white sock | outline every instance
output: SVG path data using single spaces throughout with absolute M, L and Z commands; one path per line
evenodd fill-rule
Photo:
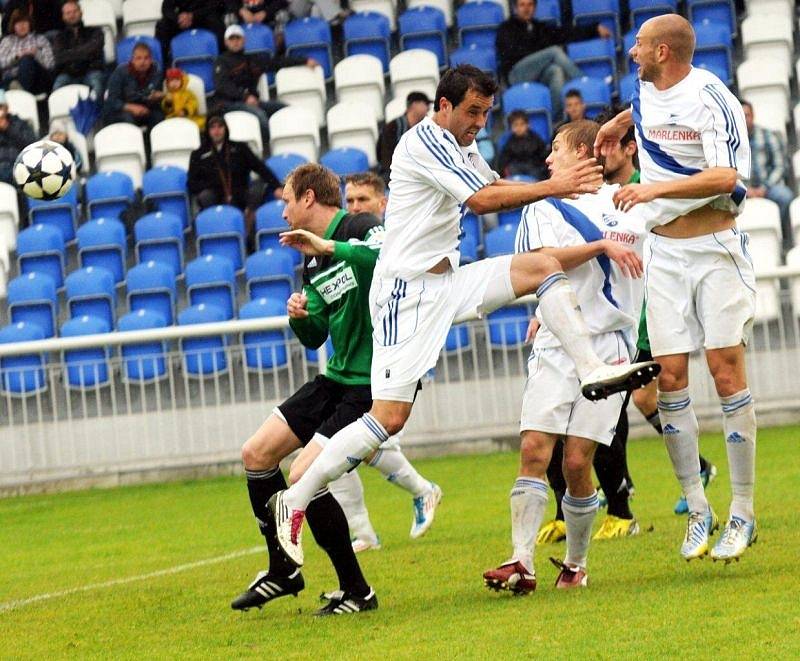
M 534 573 L 533 556 L 534 542 L 544 517 L 548 499 L 548 483 L 540 478 L 522 476 L 517 478 L 510 493 L 511 522 L 512 534 L 513 558 L 523 564 L 529 572 Z
M 565 563 L 586 569 L 587 559 L 592 525 L 599 506 L 598 496 L 596 491 L 589 496 L 584 498 L 572 497 L 568 488 L 562 500 L 562 507 L 566 529 L 566 552 Z
M 366 540 L 377 541 L 377 535 L 371 523 L 367 509 L 365 504 L 363 486 L 357 471 L 353 470 L 344 474 L 339 478 L 329 483 L 328 487 L 331 493 L 339 503 L 346 516 L 351 537 Z
M 547 277 L 540 285 L 536 293 L 543 321 L 559 340 L 563 348 L 574 362 L 581 381 L 591 372 L 604 364 L 596 354 L 592 346 L 590 333 L 578 306 L 577 299 L 566 275 L 562 272 L 556 272 Z
M 753 400 L 748 388 L 731 396 L 720 398 L 723 414 L 723 428 L 725 436 L 732 493 L 730 514 L 750 522 L 754 519 L 753 497 L 755 474 L 756 436 L 757 426 Z
M 391 447 L 378 450 L 369 465 L 379 470 L 388 481 L 406 490 L 414 497 L 424 496 L 431 491 L 431 484 L 420 475 L 398 447 Z
M 309 502 L 317 491 L 342 475 L 356 465 L 371 452 L 388 439 L 388 435 L 381 425 L 374 417 L 367 413 L 332 436 L 321 452 L 309 466 L 301 478 L 284 493 L 284 502 L 290 510 L 305 510 Z
M 669 392 L 659 391 L 657 403 L 666 447 L 676 476 L 681 485 L 690 512 L 707 512 L 709 506 L 704 491 L 700 475 L 699 450 L 698 438 L 699 426 L 691 404 L 688 387 L 680 390 Z

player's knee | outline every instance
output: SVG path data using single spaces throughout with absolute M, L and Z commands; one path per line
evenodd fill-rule
M 401 432 L 407 420 L 407 416 L 404 411 L 398 410 L 390 410 L 383 413 L 379 421 L 388 435 L 391 436 L 395 435 Z
M 715 383 L 715 387 L 719 397 L 728 397 L 742 390 L 744 386 L 733 369 L 721 369 L 712 375 Z
M 278 465 L 280 460 L 270 448 L 268 444 L 263 442 L 255 437 L 252 437 L 246 441 L 242 447 L 241 454 L 244 466 L 250 469 L 267 469 Z
M 687 375 L 668 370 L 662 369 L 662 370 L 658 378 L 658 390 L 664 392 L 672 392 L 688 387 L 688 379 Z
M 524 470 L 524 474 L 532 476 L 545 478 L 550 459 L 550 453 L 543 445 L 528 437 L 523 436 L 520 447 L 520 458 L 521 466 Z
M 575 451 L 565 453 L 563 463 L 563 470 L 565 478 L 569 484 L 575 481 L 579 481 L 586 477 L 591 472 L 591 458 L 584 453 Z

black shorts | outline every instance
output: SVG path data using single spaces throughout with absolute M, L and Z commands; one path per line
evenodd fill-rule
M 370 410 L 372 403 L 371 387 L 367 385 L 342 385 L 322 375 L 318 375 L 314 380 L 305 384 L 293 395 L 277 407 L 292 431 L 300 440 L 304 447 L 317 433 L 328 438 L 363 415 Z
M 650 350 L 646 349 L 638 348 L 637 346 L 637 352 L 633 362 L 645 362 L 653 360 L 652 354 Z

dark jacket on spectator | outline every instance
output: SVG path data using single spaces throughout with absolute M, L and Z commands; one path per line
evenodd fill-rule
M 297 56 L 271 57 L 267 55 L 255 55 L 242 52 L 235 53 L 226 50 L 216 58 L 214 67 L 215 101 L 223 104 L 242 102 L 250 94 L 258 96 L 257 86 L 260 75 L 268 71 L 276 71 L 280 68 L 288 66 L 305 65 L 307 57 Z
M 189 12 L 193 14 L 197 22 L 203 22 L 209 18 L 224 15 L 226 8 L 225 3 L 215 0 L 164 0 L 162 4 L 162 16 L 166 19 L 173 22 L 177 22 L 178 13 Z
M 597 23 L 575 27 L 571 26 L 559 27 L 536 20 L 522 21 L 514 15 L 499 25 L 496 35 L 496 46 L 499 63 L 498 71 L 502 79 L 507 79 L 508 73 L 515 64 L 523 58 L 528 55 L 554 45 L 562 45 L 569 42 L 591 39 L 597 37 Z
M 0 131 L 0 180 L 11 184 L 12 178 L 13 165 L 20 151 L 29 144 L 36 140 L 35 134 L 27 122 L 13 115 L 9 115 L 9 127 L 4 131 Z
M 91 70 L 104 71 L 104 37 L 102 28 L 96 27 L 85 27 L 82 22 L 77 27 L 66 27 L 56 35 L 53 41 L 53 47 L 55 59 L 55 74 L 67 74 L 74 77 L 83 77 Z
M 380 173 L 386 182 L 389 180 L 389 176 L 393 153 L 398 143 L 400 138 L 409 129 L 409 123 L 405 113 L 399 117 L 385 124 L 379 135 L 377 146 L 378 158 L 380 169 Z
M 546 171 L 545 160 L 548 154 L 547 147 L 543 140 L 535 133 L 529 129 L 527 133 L 522 136 L 510 135 L 499 156 L 498 167 L 501 176 L 506 177 L 518 174 L 524 174 L 532 176 L 540 180 L 546 177 Z
M 61 12 L 61 2 L 53 0 L 8 0 L 3 9 L 2 34 L 10 34 L 9 22 L 12 14 L 16 9 L 21 9 L 33 19 L 32 29 L 41 34 L 64 28 Z
M 156 101 L 149 100 L 150 94 L 154 91 L 162 91 L 163 74 L 155 61 L 148 72 L 143 77 L 139 78 L 134 74 L 130 64 L 124 64 L 117 67 L 109 79 L 107 88 L 108 92 L 103 109 L 105 116 L 120 112 L 126 103 L 135 103 L 144 105 L 151 109 L 160 111 L 160 100 Z

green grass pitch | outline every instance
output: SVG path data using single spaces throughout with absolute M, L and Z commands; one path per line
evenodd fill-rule
M 207 659 L 316 659 L 721 658 L 800 658 L 800 607 L 798 569 L 800 542 L 798 427 L 762 430 L 759 435 L 757 501 L 760 540 L 739 563 L 726 566 L 706 560 L 687 564 L 677 554 L 685 520 L 671 513 L 678 490 L 660 439 L 630 442 L 629 456 L 637 493 L 632 506 L 644 529 L 640 537 L 594 543 L 589 554 L 590 588 L 565 594 L 552 588 L 555 572 L 546 557 L 563 555 L 562 545 L 537 548 L 538 591 L 522 599 L 485 590 L 480 574 L 509 556 L 509 492 L 515 476 L 517 457 L 512 453 L 416 461 L 421 472 L 441 485 L 445 496 L 432 530 L 422 540 L 410 541 L 411 501 L 407 494 L 381 480 L 374 470 L 361 468 L 371 515 L 384 549 L 359 556 L 381 603 L 378 612 L 318 620 L 311 617 L 322 591 L 335 588 L 332 571 L 306 530 L 306 591 L 243 614 L 229 610 L 229 602 L 267 562 L 263 553 L 247 553 L 169 573 L 172 568 L 252 549 L 262 543 L 252 519 L 243 477 L 9 499 L 0 502 L 0 658 Z M 726 515 L 729 495 L 724 445 L 719 434 L 702 440 L 702 449 L 720 468 L 720 476 L 708 491 L 720 517 Z M 85 590 L 29 602 L 34 597 L 88 586 Z M 131 578 L 114 586 L 90 586 Z

